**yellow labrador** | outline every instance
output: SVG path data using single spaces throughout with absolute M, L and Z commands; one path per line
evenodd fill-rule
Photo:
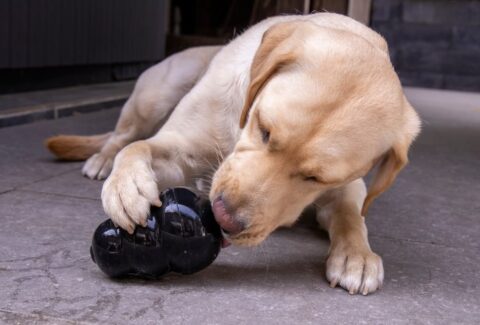
M 192 185 L 215 169 L 209 192 L 215 216 L 222 228 L 226 239 L 234 244 L 250 246 L 258 244 L 278 227 L 292 225 L 306 206 L 315 203 L 318 221 L 329 233 L 331 244 L 325 272 L 332 287 L 338 284 L 352 293 L 368 294 L 380 288 L 384 276 L 381 258 L 370 250 L 364 218 L 371 201 L 388 188 L 407 161 L 408 148 L 421 128 L 419 118 L 404 96 L 399 80 L 390 62 L 386 43 L 377 33 L 347 17 L 327 12 L 305 16 L 286 16 L 270 18 L 252 27 L 223 48 L 213 47 L 196 48 L 174 55 L 148 71 L 140 79 L 124 108 L 114 133 L 90 137 L 61 136 L 49 139 L 48 147 L 61 158 L 88 159 L 83 170 L 86 177 L 102 179 L 110 174 L 103 186 L 102 200 L 105 211 L 116 224 L 132 233 L 136 224 L 144 225 L 150 204 L 159 205 L 159 190 L 172 186 Z M 368 192 L 362 179 L 377 163 L 378 170 Z M 156 131 L 173 109 L 171 115 L 154 136 L 144 140 Z

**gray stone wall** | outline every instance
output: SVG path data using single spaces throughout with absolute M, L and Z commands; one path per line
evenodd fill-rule
M 384 36 L 388 42 L 392 61 L 404 85 L 434 88 L 440 88 L 471 91 L 480 91 L 480 0 L 372 0 L 372 6 L 371 27 Z

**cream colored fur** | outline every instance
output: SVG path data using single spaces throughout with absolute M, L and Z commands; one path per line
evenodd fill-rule
M 286 16 L 270 18 L 254 26 L 222 48 L 216 47 L 196 48 L 170 57 L 143 75 L 126 105 L 115 130 L 101 150 L 86 162 L 83 171 L 87 177 L 101 179 L 110 174 L 103 187 L 102 200 L 105 211 L 115 223 L 132 233 L 137 224 L 144 225 L 150 204 L 159 205 L 159 191 L 171 186 L 192 185 L 214 173 L 209 195 L 212 201 L 220 195 L 228 202 L 230 212 L 247 226 L 245 230 L 228 238 L 232 243 L 246 246 L 259 244 L 276 228 L 293 224 L 306 206 L 315 203 L 319 222 L 329 233 L 331 241 L 326 273 L 332 286 L 340 285 L 351 293 L 367 294 L 379 289 L 383 280 L 382 260 L 370 248 L 363 216 L 372 200 L 388 188 L 407 161 L 408 147 L 419 132 L 420 122 L 415 112 L 404 97 L 399 80 L 390 62 L 386 43 L 377 33 L 347 17 L 328 13 L 321 13 L 305 16 Z M 379 164 L 377 175 L 368 192 L 362 178 L 375 164 Z M 165 120 L 165 124 L 153 135 Z

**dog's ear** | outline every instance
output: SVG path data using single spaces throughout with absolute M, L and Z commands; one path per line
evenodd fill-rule
M 265 85 L 267 81 L 283 67 L 295 61 L 297 57 L 297 47 L 289 40 L 293 33 L 299 26 L 303 26 L 307 22 L 300 22 L 286 22 L 277 24 L 269 28 L 263 35 L 261 43 L 254 57 L 250 71 L 250 81 L 240 119 L 240 128 L 244 127 L 247 121 L 249 112 L 252 105 L 261 88 Z
M 392 184 L 401 170 L 408 162 L 408 150 L 411 144 L 420 131 L 420 120 L 418 116 L 406 99 L 404 99 L 405 117 L 405 122 L 403 128 L 399 137 L 389 150 L 384 154 L 379 163 L 378 169 L 369 187 L 368 193 L 364 201 L 362 209 L 362 215 L 366 216 L 369 207 L 373 200 L 389 188 Z

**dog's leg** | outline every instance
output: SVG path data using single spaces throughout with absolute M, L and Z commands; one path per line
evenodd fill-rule
M 358 179 L 341 188 L 331 191 L 316 202 L 317 210 L 317 219 L 321 226 L 328 231 L 331 242 L 326 265 L 326 276 L 332 288 L 339 284 L 351 294 L 360 293 L 365 295 L 375 291 L 382 285 L 384 274 L 383 266 L 381 258 L 371 250 L 367 236 L 367 230 L 364 219 L 361 215 L 361 208 L 366 195 L 366 188 L 362 179 Z
M 165 60 L 143 73 L 137 82 L 134 91 L 124 106 L 114 132 L 110 136 L 100 151 L 89 158 L 82 169 L 83 174 L 92 179 L 105 179 L 111 171 L 115 155 L 124 147 L 134 141 L 152 136 L 165 121 L 170 113 L 181 99 L 195 84 L 205 71 L 212 58 L 221 47 L 201 47 L 187 50 L 171 56 Z
M 187 185 L 193 180 L 194 176 L 206 172 L 215 161 L 215 152 L 209 144 L 214 142 L 207 139 L 194 139 L 196 132 L 192 132 L 192 136 L 185 135 L 186 132 L 171 130 L 166 131 L 162 129 L 156 136 L 149 139 L 135 142 L 125 147 L 115 158 L 112 172 L 105 182 L 102 191 L 102 202 L 105 211 L 114 223 L 131 233 L 137 225 L 145 225 L 147 215 L 150 209 L 150 205 L 162 205 L 159 201 L 159 192 L 168 187 Z

